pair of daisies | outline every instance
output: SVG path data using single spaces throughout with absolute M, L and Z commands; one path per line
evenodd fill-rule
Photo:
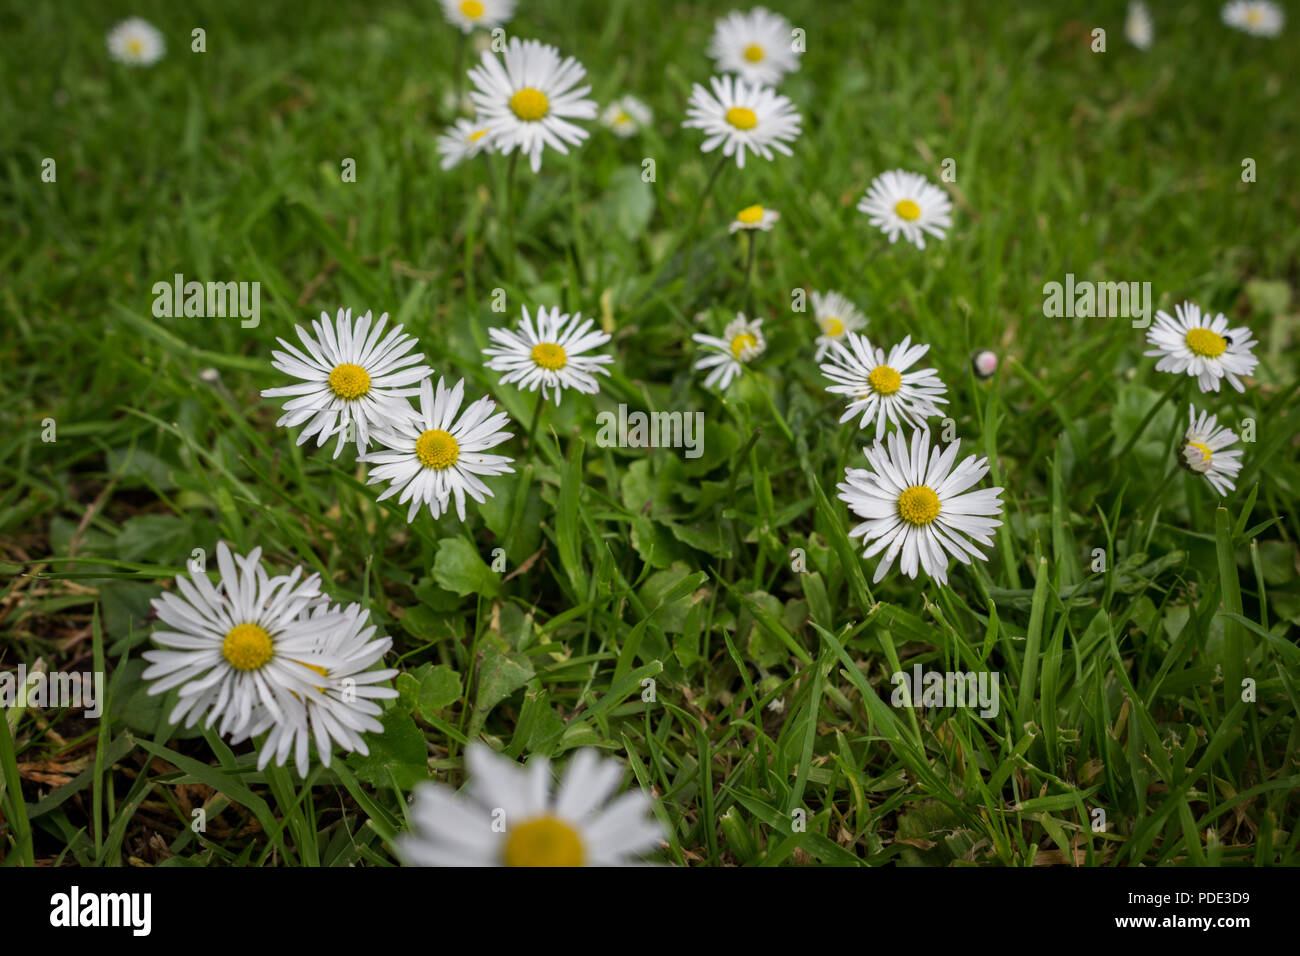
M 458 517 L 464 521 L 466 496 L 481 504 L 492 492 L 482 479 L 513 471 L 510 458 L 485 452 L 512 437 L 509 417 L 486 395 L 464 407 L 465 385 L 463 378 L 450 387 L 442 376 L 433 387 L 433 370 L 415 349 L 418 341 L 397 325 L 384 335 L 387 313 L 374 324 L 369 311 L 353 324 L 351 310 L 340 309 L 333 323 L 325 313 L 309 330 L 296 326 L 302 349 L 277 338 L 284 351 L 272 351 L 273 367 L 300 382 L 263 390 L 262 397 L 287 398 L 277 426 L 304 426 L 296 442 L 301 445 L 315 435 L 318 447 L 337 435 L 336 458 L 346 443 L 355 442 L 360 461 L 373 465 L 367 483 L 389 482 L 378 501 L 399 494 L 398 504 L 408 504 L 408 522 L 427 504 L 434 519 L 441 517 L 453 499 Z M 490 329 L 493 346 L 485 350 L 487 368 L 503 373 L 501 382 L 560 401 L 562 391 L 598 392 L 596 374 L 606 374 L 612 356 L 586 354 L 609 341 L 609 335 L 593 327 L 593 320 L 541 307 L 534 322 L 525 306 L 519 329 Z M 366 451 L 373 440 L 384 449 Z M 407 400 L 418 395 L 418 408 Z
M 1222 7 L 1220 15 L 1223 23 L 1233 28 L 1258 37 L 1272 37 L 1281 34 L 1285 21 L 1285 13 L 1279 5 L 1268 0 L 1233 0 Z M 1147 50 L 1154 40 L 1154 23 L 1146 3 L 1141 0 L 1132 0 L 1129 5 L 1125 23 L 1125 36 L 1138 49 Z

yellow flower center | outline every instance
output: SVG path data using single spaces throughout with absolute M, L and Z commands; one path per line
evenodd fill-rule
M 546 94 L 534 88 L 525 87 L 513 94 L 509 102 L 510 107 L 518 118 L 525 121 L 537 121 L 546 116 L 549 111 L 549 102 Z
M 481 17 L 484 12 L 484 5 L 478 0 L 461 0 L 460 9 L 463 15 L 470 19 L 475 20 Z
M 742 358 L 742 353 L 749 349 L 757 346 L 757 340 L 754 335 L 747 333 L 742 333 L 733 338 L 730 347 L 733 354 L 738 360 Z
M 743 56 L 748 62 L 755 63 L 761 62 L 764 58 L 765 54 L 764 48 L 758 44 L 750 44 L 744 51 Z
M 1253 26 L 1259 25 L 1263 16 L 1261 11 L 1257 7 L 1252 7 L 1247 10 L 1245 17 L 1247 23 Z
M 512 828 L 506 842 L 505 853 L 505 864 L 511 867 L 577 867 L 583 865 L 585 855 L 582 839 L 572 826 L 552 816 L 547 815 L 528 820 Z
M 530 354 L 533 361 L 541 368 L 554 371 L 563 368 L 567 363 L 567 355 L 565 349 L 558 344 L 546 343 L 539 343 L 533 347 Z
M 364 395 L 368 392 L 370 384 L 370 377 L 367 371 L 360 366 L 352 363 L 342 363 L 334 368 L 329 375 L 328 382 L 329 386 L 336 396 L 348 400 L 354 400 Z
M 272 640 L 268 632 L 258 625 L 246 623 L 235 626 L 227 633 L 222 646 L 222 653 L 227 662 L 236 669 L 242 671 L 251 671 L 258 670 L 267 664 L 273 656 Z
M 901 218 L 910 221 L 914 221 L 920 217 L 921 211 L 917 203 L 909 199 L 904 199 L 897 202 L 895 206 L 895 212 Z
M 417 458 L 424 467 L 439 470 L 448 468 L 459 459 L 459 444 L 454 436 L 442 429 L 431 429 L 423 432 L 415 442 L 415 453 Z
M 488 129 L 480 129 L 482 130 L 477 130 L 471 133 L 468 138 L 471 143 L 476 142 L 488 133 Z
M 868 382 L 875 393 L 882 395 L 891 395 L 897 392 L 901 386 L 901 376 L 897 371 L 885 365 L 881 365 L 873 369 L 868 376 Z
M 629 124 L 633 121 L 629 114 L 625 111 L 620 110 L 614 119 L 614 125 L 622 125 Z
M 130 53 L 137 55 L 143 54 L 143 43 L 139 38 L 133 37 L 127 41 L 127 48 Z
M 738 212 L 736 217 L 739 222 L 746 224 L 755 224 L 761 221 L 764 211 L 762 205 L 753 205 Z
M 924 484 L 907 487 L 898 498 L 897 509 L 899 516 L 906 522 L 914 526 L 927 525 L 935 521 L 940 512 L 940 502 L 936 493 Z
M 1225 338 L 1206 328 L 1193 328 L 1186 333 L 1185 340 L 1188 347 L 1194 354 L 1204 357 L 1217 357 L 1225 352 L 1227 345 Z
M 1187 442 L 1187 447 L 1198 449 L 1201 453 L 1203 462 L 1209 462 L 1212 456 L 1212 451 L 1205 443 L 1194 442 Z
M 733 106 L 726 111 L 725 118 L 728 123 L 739 130 L 750 130 L 757 126 L 758 119 L 754 111 L 746 107 L 740 106 Z
M 832 337 L 838 337 L 842 335 L 844 331 L 844 325 L 842 321 L 835 317 L 828 317 L 821 322 L 821 327 L 824 333 Z

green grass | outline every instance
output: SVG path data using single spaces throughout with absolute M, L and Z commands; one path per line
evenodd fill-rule
M 0 167 L 4 395 L 0 458 L 0 664 L 108 671 L 111 703 L 102 720 L 32 707 L 0 722 L 4 862 L 387 865 L 412 785 L 429 776 L 459 784 L 466 741 L 483 738 L 515 758 L 595 745 L 627 761 L 630 781 L 655 790 L 673 864 L 1271 864 L 1300 862 L 1296 403 L 1297 159 L 1296 26 L 1271 42 L 1225 30 L 1213 4 L 1152 3 L 1156 45 L 1143 55 L 1122 41 L 1123 2 L 1099 3 L 1083 18 L 1053 3 L 772 4 L 808 33 L 803 68 L 782 85 L 806 120 L 793 157 L 724 168 L 704 210 L 692 261 L 664 258 L 686 231 L 715 162 L 680 125 L 691 84 L 710 76 L 704 45 L 726 3 L 526 2 L 511 32 L 552 42 L 585 63 L 598 101 L 632 91 L 655 109 L 654 127 L 625 142 L 599 129 L 569 158 L 547 152 L 539 177 L 521 167 L 512 235 L 500 212 L 507 164 L 500 156 L 440 172 L 433 141 L 448 121 L 455 36 L 434 5 L 198 3 L 192 12 L 146 0 L 69 11 L 9 6 L 0 121 L 10 143 Z M 613 334 L 614 373 L 597 398 L 571 397 L 547 412 L 528 471 L 492 481 L 495 497 L 461 523 L 376 502 L 354 457 L 298 448 L 258 390 L 283 383 L 268 362 L 275 338 L 338 306 L 389 313 L 415 333 L 434 368 L 496 398 L 517 423 L 506 453 L 521 459 L 533 402 L 480 367 L 487 329 L 542 303 L 601 317 Z M 364 601 L 394 642 L 401 693 L 370 756 L 313 769 L 306 793 L 288 772 L 258 774 L 251 749 L 165 725 L 170 698 L 146 698 L 140 677 L 149 599 L 217 540 L 322 573 L 336 599 Z M 929 342 L 963 449 L 989 456 L 1007 508 L 987 564 L 954 567 L 949 588 L 892 574 L 873 587 L 834 486 L 862 444 L 812 363 L 812 320 L 790 311 L 795 288 L 844 291 L 870 314 L 872 340 Z M 1116 454 L 1170 386 L 1127 319 L 1044 318 L 1042 285 L 1076 278 L 1152 282 L 1157 308 L 1192 299 L 1253 329 L 1261 368 L 1246 392 L 1194 397 L 1235 430 L 1256 421 L 1236 491 L 1222 501 L 1166 453 L 1192 392 L 1182 383 L 1126 456 Z M 899 166 L 937 178 L 943 158 L 956 159 L 954 227 L 943 243 L 891 247 L 852 207 L 875 174 Z M 769 335 L 768 352 L 724 398 L 700 388 L 689 331 L 718 331 L 749 293 Z M 595 414 L 620 404 L 706 413 L 704 456 L 598 447 Z M 913 668 L 999 672 L 1000 713 L 890 707 L 890 673 Z M 179 272 L 198 281 L 260 281 L 262 321 L 154 318 L 151 287 Z M 130 71 L 106 60 L 103 32 L 134 12 L 165 31 L 170 52 L 155 69 Z M 756 201 L 783 214 L 758 245 L 753 289 L 744 290 L 744 245 L 724 229 L 735 210 Z M 976 381 L 968 357 L 978 347 L 1000 352 L 999 377 Z M 1092 27 L 1108 28 L 1108 52 L 1090 52 Z M 207 29 L 207 53 L 189 52 L 192 27 Z M 57 160 L 57 183 L 41 182 L 42 158 Z M 804 549 L 808 574 L 791 571 L 792 549 Z M 495 288 L 507 289 L 508 312 L 491 311 Z M 510 578 L 486 567 L 503 547 Z M 1243 158 L 1257 161 L 1257 181 L 1241 182 Z M 642 159 L 655 159 L 656 182 L 641 183 Z M 189 828 L 196 807 L 206 807 L 206 833 Z M 356 160 L 356 183 L 341 182 L 343 159 Z

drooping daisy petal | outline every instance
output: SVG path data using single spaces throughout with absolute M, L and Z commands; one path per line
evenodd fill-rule
M 874 420 L 876 440 L 880 439 L 889 425 L 923 426 L 926 419 L 940 413 L 939 404 L 946 404 L 946 387 L 933 368 L 911 369 L 929 351 L 929 345 L 912 345 L 909 336 L 888 351 L 873 347 L 867 336 L 849 332 L 842 338 L 830 342 L 828 361 L 820 366 L 821 372 L 834 383 L 826 387 L 828 392 L 849 396 L 849 403 L 839 421 L 844 422 L 860 414 L 859 428 L 869 428 Z
M 1174 317 L 1160 309 L 1147 333 L 1147 343 L 1154 347 L 1143 354 L 1159 359 L 1156 370 L 1195 377 L 1202 392 L 1220 391 L 1220 382 L 1224 379 L 1239 392 L 1245 391 L 1241 378 L 1252 374 L 1259 363 L 1252 351 L 1255 341 L 1247 327 L 1230 328 L 1228 319 L 1221 313 L 1212 317 L 1193 302 L 1176 305 Z
M 766 348 L 766 342 L 761 329 L 764 319 L 747 320 L 743 313 L 738 313 L 736 318 L 727 325 L 721 338 L 704 334 L 694 334 L 691 339 L 705 347 L 704 355 L 693 365 L 696 371 L 709 371 L 703 384 L 707 388 L 717 387 L 721 390 L 726 390 L 734 379 L 741 374 L 744 366 L 763 354 Z
M 867 325 L 869 320 L 849 298 L 833 290 L 823 293 L 815 291 L 812 294 L 813 313 L 819 332 L 815 342 L 817 349 L 814 357 L 815 361 L 820 361 L 832 347 L 832 343 L 843 340 L 848 333 L 859 331 Z
M 572 315 L 544 307 L 538 309 L 535 324 L 526 306 L 522 309 L 522 321 L 516 330 L 496 328 L 489 329 L 489 335 L 495 344 L 482 352 L 489 358 L 484 367 L 503 373 L 502 384 L 517 384 L 521 390 L 536 391 L 540 388 L 545 399 L 553 389 L 555 403 L 559 405 L 564 389 L 573 389 L 581 393 L 594 394 L 599 391 L 598 374 L 610 375 L 606 366 L 613 363 L 613 356 L 586 354 L 610 342 L 610 335 L 597 328 L 593 319 L 583 320 L 581 313 Z
M 770 89 L 728 76 L 711 78 L 712 94 L 699 84 L 694 84 L 683 128 L 700 128 L 706 135 L 700 149 L 707 154 L 721 146 L 725 157 L 734 156 L 738 167 L 743 168 L 747 151 L 771 162 L 776 152 L 792 156 L 788 143 L 797 139 L 801 131 L 801 117 L 790 100 Z
M 892 245 L 900 235 L 920 249 L 925 248 L 925 237 L 927 233 L 941 240 L 952 223 L 950 215 L 952 204 L 947 194 L 920 174 L 899 169 L 885 172 L 876 177 L 857 206 L 858 210 L 868 215 L 870 224 L 885 232 Z
M 799 53 L 796 49 L 791 24 L 786 18 L 759 6 L 748 12 L 734 11 L 717 20 L 707 53 L 715 61 L 718 73 L 734 74 L 748 82 L 766 86 L 776 86 L 787 73 L 799 70 Z

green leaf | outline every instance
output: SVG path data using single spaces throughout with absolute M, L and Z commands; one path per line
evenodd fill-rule
M 483 560 L 473 546 L 463 538 L 448 538 L 440 540 L 432 571 L 433 579 L 442 587 L 463 597 L 470 594 L 480 594 L 487 597 L 496 596 L 500 587 L 500 578 Z
M 428 759 L 425 738 L 408 714 L 403 713 L 399 708 L 392 708 L 380 718 L 384 728 L 382 732 L 364 736 L 370 752 L 366 757 L 356 753 L 347 759 L 347 763 L 359 779 L 376 787 L 390 787 L 394 785 L 408 791 L 418 782 L 428 778 Z

